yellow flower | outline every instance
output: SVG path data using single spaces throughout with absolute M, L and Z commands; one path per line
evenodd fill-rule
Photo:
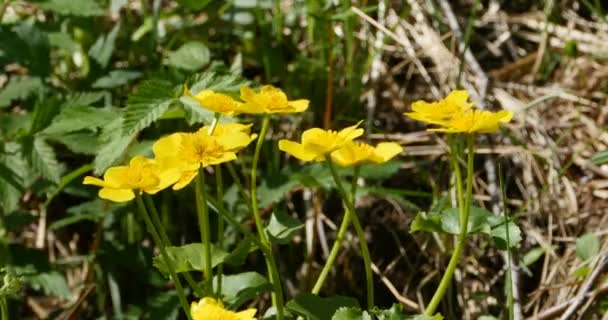
M 471 109 L 455 115 L 440 128 L 430 129 L 428 131 L 437 131 L 449 133 L 492 133 L 498 131 L 500 123 L 509 123 L 513 116 L 512 111 L 503 110 L 496 112 L 486 111 L 475 109 Z
M 246 125 L 238 123 L 227 123 L 223 124 L 217 124 L 213 132 L 212 136 L 218 137 L 228 135 L 235 133 L 242 133 L 246 134 L 250 136 L 250 142 L 254 140 L 257 136 L 257 134 L 250 134 L 251 130 L 252 124 L 248 124 Z M 204 131 L 209 132 L 210 126 L 205 126 L 200 129 L 200 131 Z
M 380 164 L 388 161 L 403 151 L 403 149 L 399 144 L 392 142 L 386 142 L 380 143 L 375 147 L 365 143 L 359 142 L 349 142 L 339 149 L 331 153 L 332 161 L 340 166 L 345 167 L 353 166 L 368 163 Z
M 265 85 L 257 93 L 249 87 L 245 86 L 241 87 L 240 92 L 240 96 L 244 103 L 241 107 L 240 112 L 245 113 L 257 114 L 258 113 L 296 113 L 305 111 L 308 107 L 309 101 L 304 99 L 298 100 L 288 101 L 286 94 L 282 90 L 270 85 Z
M 307 130 L 302 134 L 301 143 L 299 143 L 283 139 L 279 141 L 279 149 L 303 161 L 324 161 L 326 155 L 342 147 L 342 146 L 363 134 L 363 129 L 357 128 L 362 122 L 361 121 L 355 125 L 344 129 L 338 132 L 331 130 L 325 130 L 318 128 L 314 128 Z
M 102 186 L 98 194 L 102 198 L 118 202 L 124 202 L 132 200 L 135 196 L 135 192 L 139 192 L 143 191 L 147 193 L 153 194 L 167 187 L 175 182 L 179 176 L 174 170 L 165 168 L 156 161 L 152 159 L 148 159 L 142 156 L 137 156 L 131 159 L 128 166 L 118 166 L 108 168 L 104 174 L 103 180 L 95 177 L 89 176 L 85 177 L 83 184 Z
M 469 96 L 467 92 L 463 90 L 454 90 L 444 99 L 437 102 L 428 103 L 424 101 L 417 101 L 412 104 L 412 113 L 404 113 L 404 115 L 416 120 L 433 124 L 443 125 L 447 121 L 451 119 L 455 114 L 459 114 L 471 108 L 473 104 L 467 102 Z
M 191 305 L 191 315 L 194 320 L 255 320 L 255 314 L 257 310 L 253 308 L 238 312 L 231 311 L 225 309 L 221 301 L 210 298 L 203 298 L 198 303 L 194 301 Z
M 194 95 L 191 94 L 188 88 L 184 85 L 184 95 L 192 98 L 199 103 L 202 107 L 217 113 L 228 116 L 233 116 L 237 114 L 242 104 L 234 99 L 228 95 L 210 90 L 204 90 Z
M 156 157 L 165 167 L 174 168 L 180 172 L 180 176 L 177 181 L 173 186 L 174 191 L 184 187 L 194 179 L 198 173 L 199 168 L 218 164 L 236 159 L 236 152 L 248 145 L 253 140 L 249 134 L 240 131 L 228 132 L 222 135 L 218 136 L 208 134 L 208 128 L 203 128 L 193 133 L 175 133 L 160 139 L 153 145 L 153 150 Z

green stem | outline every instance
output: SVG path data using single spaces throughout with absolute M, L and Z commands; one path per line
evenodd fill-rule
M 222 175 L 221 166 L 217 164 L 215 172 L 216 178 L 217 197 L 218 213 L 223 207 L 223 200 L 224 196 L 223 189 L 223 179 Z M 223 248 L 224 234 L 224 219 L 219 218 L 217 223 L 218 231 L 218 235 L 217 244 L 219 248 Z M 217 289 L 216 293 L 219 298 L 222 294 L 222 288 L 223 264 L 219 264 L 217 270 Z
M 192 320 L 189 309 L 188 302 L 187 302 L 183 288 L 179 279 L 177 276 L 173 263 L 168 254 L 164 245 L 162 245 L 162 241 L 153 224 L 142 200 L 142 196 L 136 193 L 136 198 L 135 198 L 138 210 L 144 221 L 148 230 L 152 237 L 156 245 L 160 249 L 161 255 L 174 282 L 180 303 L 188 319 Z
M 257 177 L 257 170 L 261 149 L 269 127 L 270 119 L 270 115 L 266 114 L 263 119 L 262 126 L 257 142 L 252 163 L 251 178 L 251 189 L 250 193 L 251 197 L 251 207 L 260 241 L 262 245 L 266 248 L 265 258 L 270 280 L 273 286 L 273 291 L 271 294 L 273 305 L 276 309 L 277 313 L 277 319 L 282 320 L 284 317 L 284 305 L 282 288 L 275 259 L 272 253 L 272 246 L 266 234 L 259 211 L 257 199 L 257 185 L 256 181 Z
M 6 299 L 7 298 L 4 297 L 0 298 L 0 303 L 1 319 L 4 320 L 9 320 L 8 306 L 7 305 Z
M 311 292 L 314 294 L 318 294 L 320 291 L 326 279 L 334 264 L 336 259 L 344 240 L 347 231 L 350 224 L 351 216 L 347 211 L 340 226 L 340 227 L 335 241 L 323 268 L 320 274 L 315 283 Z M 355 167 L 355 173 L 353 177 L 353 182 L 351 186 L 351 192 L 354 198 L 356 191 L 356 182 L 358 174 L 359 167 Z
M 203 272 L 205 280 L 207 292 L 213 292 L 212 283 L 212 272 L 211 249 L 210 232 L 208 208 L 207 209 L 206 201 L 205 180 L 204 169 L 200 168 L 196 179 L 195 192 L 199 228 L 203 250 L 203 258 L 204 262 L 203 267 Z
M 326 162 L 331 172 L 337 188 L 341 195 L 346 208 L 345 219 L 348 215 L 352 221 L 354 227 L 361 246 L 361 253 L 364 263 L 364 268 L 366 276 L 366 285 L 368 308 L 369 309 L 373 308 L 374 304 L 373 274 L 371 269 L 372 263 L 365 234 L 355 210 L 354 203 L 354 195 L 349 195 L 343 185 L 341 179 L 336 170 L 330 157 L 326 155 Z M 353 186 L 352 190 L 356 191 L 356 187 Z
M 234 166 L 231 162 L 226 162 L 226 166 L 231 177 L 233 181 L 236 185 L 241 196 L 244 200 L 245 201 L 250 204 L 251 200 L 250 202 L 249 196 L 246 191 Z
M 219 122 L 221 115 L 220 113 L 215 113 L 214 116 L 214 118 L 212 122 L 210 128 L 209 126 L 208 134 L 212 136 Z
M 172 245 L 170 240 L 167 234 L 158 212 L 151 197 L 147 195 L 144 195 L 143 198 L 148 211 L 149 211 L 152 219 L 153 224 L 160 236 L 162 244 L 165 248 Z M 195 292 L 197 296 L 202 297 L 204 296 L 204 292 L 200 287 L 194 280 L 188 272 L 184 272 L 183 275 L 188 284 Z
M 468 226 L 468 220 L 472 195 L 474 148 L 475 136 L 471 134 L 467 136 L 467 147 L 468 151 L 467 162 L 467 177 L 466 194 L 463 200 L 462 196 L 462 179 L 457 156 L 454 157 L 453 163 L 456 176 L 457 190 L 459 195 L 460 221 L 460 233 L 458 234 L 456 246 L 438 287 L 425 311 L 425 315 L 432 316 L 435 312 L 450 284 L 452 278 L 465 246 Z

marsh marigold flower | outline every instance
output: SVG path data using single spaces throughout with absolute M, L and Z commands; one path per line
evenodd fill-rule
M 437 102 L 433 102 L 429 103 L 421 100 L 417 101 L 412 104 L 412 113 L 404 113 L 404 115 L 416 120 L 432 124 L 442 125 L 456 114 L 461 113 L 471 108 L 473 104 L 467 102 L 469 96 L 467 92 L 463 90 L 454 90 L 444 99 Z
M 95 177 L 89 176 L 85 177 L 83 184 L 94 185 L 102 187 L 98 193 L 101 198 L 107 199 L 116 202 L 124 202 L 132 200 L 135 196 L 135 192 L 144 192 L 153 194 L 167 187 L 175 182 L 178 177 L 176 172 L 162 167 L 157 161 L 140 156 L 133 157 L 127 166 L 117 166 L 108 168 L 104 174 L 103 180 Z
M 164 166 L 174 168 L 181 172 L 177 182 L 173 185 L 173 189 L 176 190 L 183 188 L 193 180 L 198 173 L 199 168 L 218 164 L 236 159 L 236 152 L 248 145 L 256 136 L 238 130 L 228 132 L 224 129 L 220 129 L 219 132 L 224 131 L 224 134 L 218 135 L 208 135 L 208 128 L 204 127 L 193 133 L 175 133 L 160 139 L 153 146 L 153 150 L 156 157 Z
M 445 99 L 438 102 L 429 103 L 422 101 L 415 102 L 412 106 L 413 112 L 403 114 L 416 120 L 438 125 L 440 127 L 428 129 L 430 131 L 436 131 L 450 133 L 491 133 L 496 132 L 499 128 L 500 123 L 507 123 L 512 119 L 513 113 L 510 111 L 503 110 L 496 112 L 481 110 L 474 108 L 472 104 L 467 102 L 468 98 L 468 92 L 460 90 L 454 90 Z
M 196 101 L 204 108 L 217 113 L 228 116 L 233 116 L 238 114 L 238 111 L 241 107 L 242 103 L 235 100 L 228 95 L 210 90 L 205 90 L 201 91 L 194 95 L 191 94 L 189 89 L 184 85 L 184 96 L 190 97 Z
M 203 298 L 198 303 L 194 301 L 191 305 L 191 315 L 194 320 L 255 320 L 256 309 L 248 309 L 243 311 L 237 312 L 225 309 L 221 301 L 210 298 Z
M 247 86 L 240 87 L 240 97 L 244 102 L 241 106 L 240 112 L 253 114 L 266 113 L 296 113 L 305 111 L 309 105 L 309 101 L 304 99 L 289 101 L 286 95 L 282 90 L 271 85 L 264 86 L 257 92 Z
M 512 118 L 513 114 L 511 111 L 503 110 L 496 112 L 487 111 L 475 109 L 471 109 L 455 115 L 448 121 L 439 128 L 429 129 L 431 131 L 437 131 L 449 133 L 492 133 L 498 131 L 500 123 L 508 123 Z
M 403 151 L 403 149 L 399 144 L 392 142 L 383 142 L 374 147 L 366 143 L 353 141 L 345 144 L 343 147 L 331 153 L 332 161 L 339 165 L 339 166 L 346 167 L 370 163 L 377 164 L 383 163 L 388 161 Z
M 362 121 L 355 125 L 344 129 L 340 131 L 326 130 L 318 128 L 314 128 L 307 130 L 302 134 L 301 143 L 294 142 L 289 140 L 283 139 L 279 141 L 279 149 L 303 161 L 324 161 L 326 155 L 340 148 L 349 142 L 363 134 L 363 129 L 358 127 Z

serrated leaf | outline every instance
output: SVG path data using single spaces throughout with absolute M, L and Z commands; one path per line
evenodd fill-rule
M 289 243 L 295 234 L 301 230 L 305 226 L 302 222 L 297 219 L 290 216 L 282 211 L 277 211 L 279 212 L 274 212 L 267 227 L 266 226 L 266 231 L 270 237 L 274 242 L 284 244 Z
M 0 56 L 0 65 L 5 65 L 11 63 L 17 63 L 28 69 L 28 74 L 32 75 L 45 76 L 49 74 L 51 70 L 50 65 L 50 56 L 49 58 L 50 47 L 47 34 L 41 30 L 34 24 L 28 21 L 21 23 L 9 30 L 5 27 L 0 27 L 0 43 L 3 44 Z
M 81 132 L 76 132 L 63 134 L 55 136 L 51 136 L 47 137 L 47 140 L 61 144 L 71 151 L 78 154 L 91 155 L 96 155 L 100 150 L 100 144 L 98 135 L 96 133 L 88 131 L 83 131 Z
M 40 291 L 44 292 L 44 295 L 61 297 L 68 300 L 71 298 L 72 294 L 70 289 L 64 276 L 56 271 L 50 271 L 37 274 L 31 275 L 26 276 L 25 279 L 34 290 Z
M 186 112 L 186 120 L 190 126 L 198 123 L 211 124 L 216 115 L 213 112 L 205 108 L 201 107 L 200 104 L 190 97 L 183 96 L 178 100 L 181 102 L 185 112 Z
M 103 98 L 105 94 L 104 92 L 76 92 L 74 93 L 70 93 L 66 98 L 62 105 L 63 108 L 72 107 L 76 107 L 89 106 Z
M 103 8 L 94 0 L 48 0 L 38 4 L 41 8 L 55 12 L 59 14 L 65 15 L 84 16 L 99 16 L 104 14 Z
M 174 100 L 173 97 L 174 91 L 171 85 L 167 81 L 149 80 L 140 85 L 136 92 L 128 98 L 127 106 L 124 110 L 123 117 L 124 117 L 123 128 L 123 132 L 127 135 L 132 135 L 142 130 L 161 117 L 163 113 L 167 111 Z
M 142 73 L 137 71 L 121 70 L 112 70 L 109 74 L 98 79 L 92 84 L 92 88 L 101 88 L 108 89 L 123 86 L 129 82 L 136 79 L 140 78 L 142 75 Z
M 223 92 L 239 92 L 241 86 L 250 84 L 247 80 L 242 78 L 239 74 L 232 73 L 227 67 L 219 63 L 212 63 L 204 72 L 196 75 L 188 82 L 192 84 L 190 87 L 191 92 L 197 93 L 203 90 L 211 90 Z
M 24 153 L 26 154 L 29 162 L 32 166 L 35 173 L 53 182 L 58 183 L 61 177 L 62 168 L 56 158 L 54 150 L 46 143 L 42 137 L 30 137 L 25 139 L 23 146 Z
M 104 109 L 92 107 L 82 106 L 80 107 L 75 107 L 63 108 L 59 114 L 54 118 L 51 124 L 39 133 L 43 135 L 58 135 L 81 130 L 98 128 L 103 126 L 117 118 L 117 114 L 110 109 Z
M 116 38 L 121 27 L 121 23 L 119 21 L 114 27 L 111 32 L 106 35 L 101 35 L 96 41 L 90 49 L 88 55 L 100 64 L 101 68 L 105 68 L 108 64 L 114 50 Z
M 257 272 L 245 272 L 240 274 L 228 275 L 223 275 L 221 284 L 223 297 L 223 299 L 231 309 L 237 309 L 245 302 L 252 299 L 269 290 L 271 286 L 267 279 Z M 216 277 L 215 283 L 217 283 L 217 279 Z
M 334 314 L 330 320 L 372 320 L 371 316 L 365 311 L 363 311 L 359 308 L 347 307 L 340 307 Z
M 95 168 L 94 173 L 96 175 L 100 175 L 110 166 L 123 159 L 127 149 L 135 137 L 135 134 L 127 136 L 123 135 L 122 127 L 123 119 L 120 117 L 103 127 L 102 132 L 99 138 L 99 141 L 102 146 L 98 151 L 97 155 L 94 160 L 94 164 Z
M 17 209 L 19 201 L 23 192 L 24 188 L 28 183 L 28 177 L 30 173 L 30 168 L 19 149 L 21 146 L 15 143 L 6 143 L 5 148 L 11 148 L 10 153 L 0 153 L 0 176 L 0 209 L 5 214 L 9 213 Z
M 576 241 L 576 254 L 582 261 L 586 261 L 594 257 L 598 254 L 600 247 L 600 241 L 598 236 L 593 234 L 588 233 L 580 237 Z
M 210 59 L 210 52 L 208 48 L 204 43 L 196 41 L 192 41 L 184 44 L 177 50 L 168 54 L 167 64 L 174 67 L 190 71 L 195 71 L 200 69 L 209 63 Z
M 177 273 L 193 271 L 204 271 L 204 266 L 203 245 L 200 243 L 192 243 L 178 247 L 172 246 L 166 247 L 167 253 L 173 261 L 174 268 Z M 230 254 L 212 244 L 211 247 L 211 254 L 212 266 L 214 267 L 224 262 L 224 259 Z M 161 272 L 166 275 L 168 275 L 168 270 L 162 256 L 160 255 L 153 258 L 153 265 Z
M 599 152 L 592 156 L 591 160 L 594 164 L 598 164 L 598 165 L 606 163 L 608 163 L 608 150 L 604 150 L 604 151 Z
M 357 300 L 353 298 L 341 296 L 335 296 L 324 298 L 309 293 L 305 293 L 296 297 L 286 304 L 286 308 L 294 313 L 303 317 L 308 320 L 322 320 L 331 319 L 338 309 L 343 307 L 358 308 L 359 306 Z
M 58 100 L 50 98 L 43 101 L 39 101 L 36 105 L 34 109 L 30 130 L 30 134 L 35 134 L 47 127 L 51 123 L 55 116 L 59 113 L 60 109 L 60 104 Z
M 3 108 L 9 106 L 13 100 L 20 99 L 24 99 L 39 90 L 43 88 L 43 85 L 41 79 L 37 77 L 23 76 L 11 78 L 10 82 L 0 91 L 0 108 Z

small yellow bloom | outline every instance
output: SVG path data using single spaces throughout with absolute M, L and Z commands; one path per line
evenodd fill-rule
M 365 143 L 359 142 L 348 142 L 341 148 L 331 153 L 332 161 L 339 165 L 339 166 L 346 167 L 370 163 L 380 164 L 388 161 L 403 151 L 403 149 L 399 144 L 392 142 L 386 142 L 380 143 L 375 147 Z
M 361 121 L 355 125 L 344 129 L 338 132 L 331 130 L 325 130 L 318 128 L 314 128 L 307 130 L 302 134 L 301 143 L 294 142 L 289 140 L 283 139 L 279 141 L 279 149 L 303 161 L 325 161 L 325 156 L 340 148 L 349 142 L 363 134 L 363 129 L 356 128 L 363 122 Z
M 441 128 L 429 129 L 429 131 L 436 131 L 450 133 L 492 133 L 498 131 L 500 123 L 509 123 L 513 116 L 512 111 L 503 110 L 496 112 L 486 111 L 475 109 L 471 109 L 461 113 L 457 114 L 451 119 L 444 124 L 443 124 Z
M 153 194 L 167 187 L 175 182 L 178 177 L 177 172 L 170 169 L 166 169 L 153 159 L 148 159 L 142 156 L 137 156 L 132 158 L 128 166 L 117 166 L 107 169 L 104 175 L 103 180 L 95 177 L 89 176 L 85 177 L 83 184 L 94 185 L 102 187 L 98 193 L 101 198 L 107 199 L 116 202 L 124 202 L 132 200 L 135 196 L 135 192 L 139 192 L 143 191 L 147 193 Z
M 210 90 L 204 90 L 200 92 L 195 95 L 192 95 L 187 87 L 184 87 L 184 95 L 192 98 L 199 103 L 202 107 L 214 112 L 217 113 L 228 116 L 233 116 L 238 114 L 238 111 L 241 107 L 242 103 L 238 102 L 228 95 Z
M 236 159 L 236 152 L 248 145 L 255 138 L 246 133 L 241 131 L 227 132 L 218 136 L 208 134 L 208 128 L 203 128 L 193 133 L 175 133 L 160 139 L 153 146 L 153 150 L 156 157 L 164 166 L 174 168 L 182 173 L 173 186 L 174 191 L 184 187 L 194 179 L 198 173 L 199 168 L 218 164 Z
M 264 113 L 297 113 L 305 111 L 309 105 L 309 101 L 304 99 L 289 101 L 286 95 L 282 90 L 270 85 L 265 85 L 257 93 L 249 87 L 245 86 L 241 87 L 240 92 L 240 96 L 244 103 L 241 107 L 240 112 L 253 114 Z
M 417 101 L 412 104 L 412 113 L 404 113 L 404 115 L 416 120 L 433 124 L 443 125 L 447 121 L 452 118 L 455 114 L 459 114 L 471 108 L 473 104 L 467 102 L 469 96 L 467 92 L 463 90 L 454 90 L 444 99 L 437 102 L 428 103 L 424 101 Z
M 194 320 L 255 320 L 255 314 L 257 310 L 253 308 L 238 312 L 225 309 L 221 301 L 210 298 L 203 298 L 198 303 L 194 301 L 191 305 L 191 315 Z
M 242 133 L 246 134 L 250 136 L 250 142 L 254 140 L 257 136 L 257 134 L 250 134 L 251 130 L 252 124 L 228 123 L 223 124 L 217 124 L 213 132 L 212 136 L 218 137 L 228 135 L 235 133 Z M 209 132 L 210 126 L 205 126 L 200 129 L 200 131 L 204 131 Z

